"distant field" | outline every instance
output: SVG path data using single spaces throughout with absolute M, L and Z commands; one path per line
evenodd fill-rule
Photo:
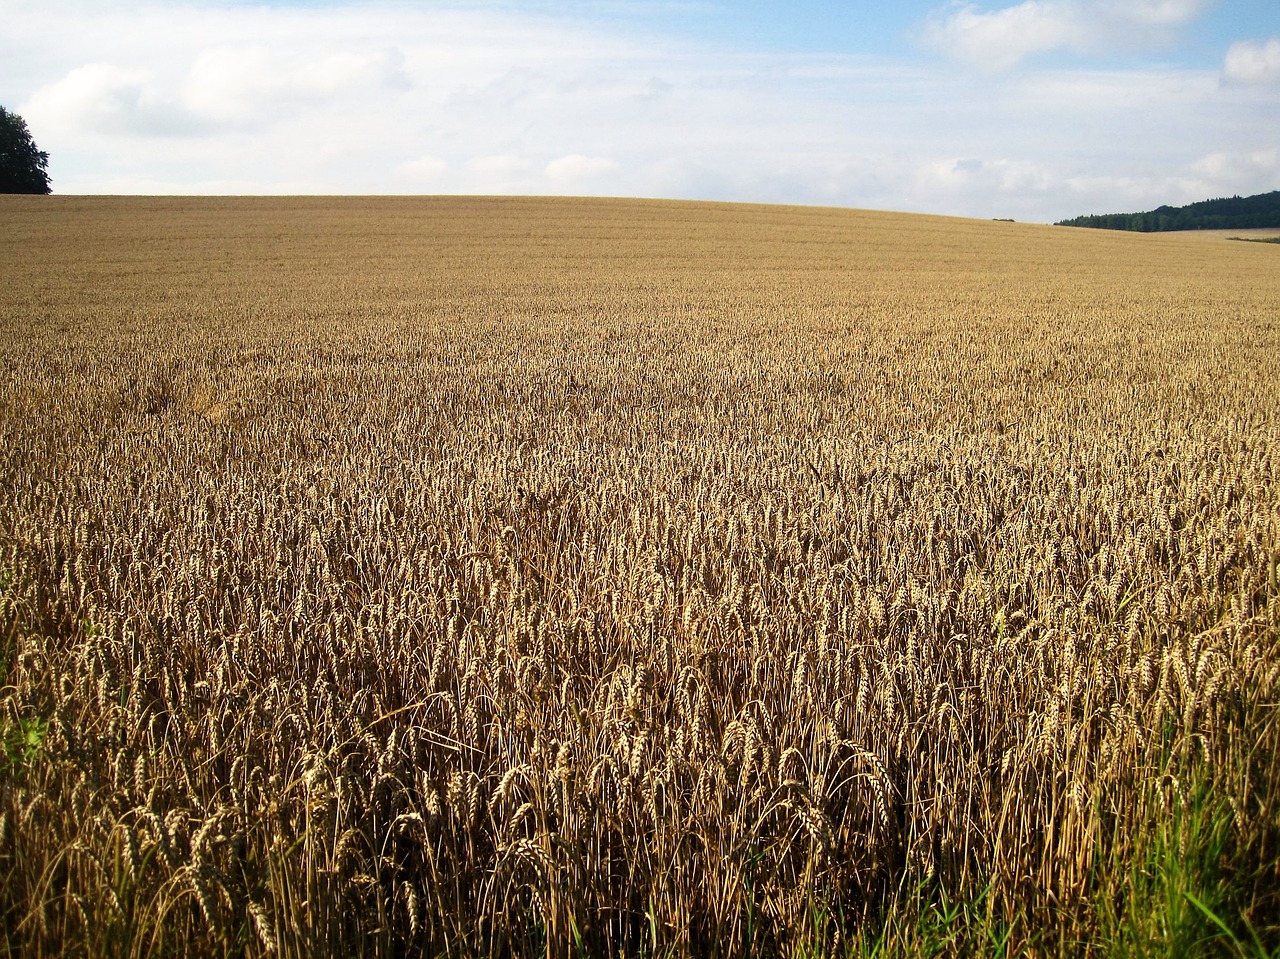
M 0 919 L 12 955 L 1265 955 L 1280 935 L 1280 269 L 1269 245 L 842 210 L 614 200 L 435 198 L 185 199 L 0 197 Z
M 1166 235 L 1177 237 L 1199 237 L 1209 239 L 1268 239 L 1280 237 L 1280 228 L 1257 228 L 1259 229 L 1177 231 Z

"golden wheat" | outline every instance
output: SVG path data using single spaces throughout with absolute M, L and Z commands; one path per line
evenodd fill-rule
M 1085 903 L 1109 887 L 1095 863 L 1125 860 L 1150 825 L 1196 803 L 1192 781 L 1229 806 L 1258 924 L 1275 912 L 1277 826 L 1276 724 L 1263 719 L 1279 692 L 1280 274 L 1271 248 L 851 211 L 646 202 L 489 199 L 3 199 L 0 268 L 0 515 L 6 642 L 0 698 L 7 759 L 0 791 L 0 908 L 11 950 L 28 955 L 94 952 L 521 954 L 839 952 L 901 889 L 927 885 L 959 898 L 988 894 L 993 913 L 1090 925 Z

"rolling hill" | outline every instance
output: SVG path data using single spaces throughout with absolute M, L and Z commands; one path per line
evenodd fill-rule
M 1180 207 L 1162 206 L 1147 212 L 1088 215 L 1060 221 L 1056 225 L 1139 232 L 1161 232 L 1208 229 L 1237 229 L 1280 228 L 1280 190 L 1247 197 L 1238 196 L 1201 201 Z

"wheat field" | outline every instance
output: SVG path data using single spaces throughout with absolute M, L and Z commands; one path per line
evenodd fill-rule
M 0 198 L 0 909 L 9 956 L 273 955 L 702 956 L 1267 954 L 1280 933 L 1280 584 L 1280 252 L 1270 246 L 846 210 L 640 201 L 494 198 L 4 198 Z

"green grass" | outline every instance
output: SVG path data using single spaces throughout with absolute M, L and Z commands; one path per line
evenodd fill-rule
M 1237 952 L 1230 947 L 1241 942 L 1233 927 L 1247 928 L 1231 883 L 1232 850 L 1230 811 L 1213 802 L 1207 788 L 1201 786 L 1184 801 L 1173 795 L 1166 814 L 1156 817 L 1147 833 L 1139 836 L 1130 861 L 1111 860 L 1098 878 L 1096 947 L 1101 955 L 1181 957 L 1270 954 Z
M 1030 924 L 1021 912 L 1010 921 L 996 915 L 986 889 L 971 900 L 955 900 L 939 890 L 929 891 L 922 887 L 903 897 L 880 917 L 865 926 L 842 954 L 855 959 L 936 959 L 940 957 L 987 956 L 997 959 L 1029 955 L 1035 943 Z
M 1129 853 L 1099 849 L 1090 900 L 1079 906 L 1029 914 L 1019 909 L 1011 915 L 997 911 L 985 890 L 969 900 L 956 899 L 937 888 L 921 887 L 906 893 L 881 914 L 869 918 L 849 942 L 796 951 L 809 958 L 843 956 L 849 959 L 935 959 L 976 956 L 1004 959 L 1021 956 L 1089 957 L 1093 959 L 1237 957 L 1241 959 L 1280 959 L 1280 928 L 1264 926 L 1268 905 L 1247 900 L 1251 849 L 1239 847 L 1231 809 L 1216 796 L 1206 777 L 1181 789 L 1171 783 L 1171 797 L 1153 796 L 1154 813 L 1148 829 L 1136 837 Z

